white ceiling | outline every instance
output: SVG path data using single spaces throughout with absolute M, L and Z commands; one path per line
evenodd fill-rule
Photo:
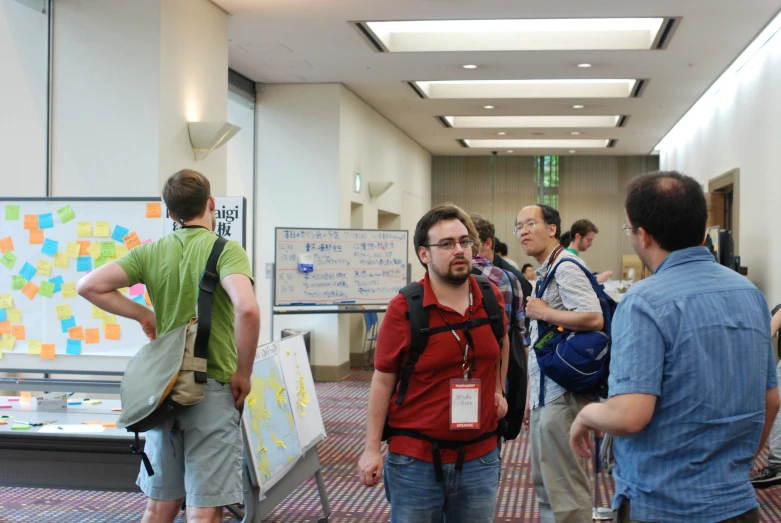
M 488 155 L 491 149 L 464 149 L 457 139 L 496 139 L 498 130 L 508 132 L 502 139 L 572 139 L 571 131 L 580 131 L 579 139 L 616 139 L 615 148 L 580 151 L 576 154 L 646 155 L 781 8 L 781 0 L 654 0 L 547 0 L 227 0 L 213 0 L 230 14 L 230 67 L 255 81 L 267 83 L 342 83 L 434 155 Z M 665 50 L 633 51 L 542 51 L 377 53 L 349 22 L 395 20 L 554 18 L 578 18 L 582 17 L 678 17 L 682 18 Z M 649 79 L 639 98 L 584 99 L 421 99 L 405 82 L 410 81 L 560 79 L 635 79 Z M 486 116 L 491 115 L 629 115 L 624 127 L 611 129 L 568 128 L 509 129 L 496 128 L 446 129 L 436 116 Z M 568 154 L 567 150 L 517 150 L 515 154 Z M 590 69 L 577 68 L 577 63 L 593 63 Z M 463 64 L 478 64 L 478 69 L 464 70 Z M 481 108 L 487 103 L 497 106 L 493 111 Z M 585 109 L 573 109 L 573 104 L 584 104 Z

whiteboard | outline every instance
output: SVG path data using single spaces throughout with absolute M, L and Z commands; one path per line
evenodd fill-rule
M 275 259 L 274 306 L 316 306 L 353 304 L 386 305 L 407 284 L 408 248 L 408 231 L 347 229 L 275 228 Z M 300 272 L 299 265 L 303 255 L 311 255 L 313 272 Z

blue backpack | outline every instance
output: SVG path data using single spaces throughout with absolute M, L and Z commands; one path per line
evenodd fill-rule
M 611 338 L 611 323 L 617 304 L 604 290 L 604 288 L 586 268 L 574 258 L 564 258 L 556 264 L 539 289 L 536 297 L 541 298 L 559 266 L 565 262 L 571 262 L 581 268 L 588 278 L 599 300 L 604 320 L 604 325 L 602 331 L 592 331 L 576 332 L 538 321 L 538 338 L 533 347 L 541 373 L 539 403 L 544 406 L 544 376 L 548 377 L 570 392 L 585 393 L 593 392 L 607 398 L 607 380 L 609 369 Z

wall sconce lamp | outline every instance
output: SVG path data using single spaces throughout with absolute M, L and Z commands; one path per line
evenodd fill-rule
M 386 192 L 390 187 L 394 185 L 394 182 L 368 182 L 368 191 L 371 199 L 373 200 L 378 198 Z
M 189 136 L 196 160 L 203 160 L 211 151 L 220 147 L 229 141 L 241 128 L 226 122 L 188 122 L 188 126 Z

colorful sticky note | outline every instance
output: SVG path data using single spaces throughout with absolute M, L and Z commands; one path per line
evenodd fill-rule
M 145 291 L 144 293 L 144 297 L 145 301 L 148 306 L 152 306 L 153 305 L 149 295 L 148 291 Z
M 10 351 L 14 350 L 14 347 L 16 342 L 16 338 L 11 335 L 3 335 L 0 339 L 0 349 L 5 349 Z
M 54 292 L 55 293 L 56 293 L 61 291 L 61 287 L 64 282 L 63 278 L 61 275 L 54 278 L 49 279 L 49 283 L 50 282 L 55 285 Z
M 45 214 L 40 214 L 38 218 L 38 222 L 39 224 L 38 229 L 46 229 L 53 228 L 54 224 L 53 223 L 53 216 L 50 212 Z
M 75 327 L 71 327 L 68 331 L 68 335 L 70 339 L 79 340 L 84 340 L 84 331 L 82 326 L 77 326 Z
M 109 324 L 105 326 L 105 338 L 109 340 L 120 340 L 120 324 Z
M 48 276 L 51 274 L 52 266 L 52 262 L 47 260 L 39 260 L 36 273 L 44 276 Z
M 15 221 L 19 220 L 20 212 L 20 207 L 17 205 L 6 205 L 5 214 L 5 220 L 10 221 Z
M 26 295 L 30 300 L 34 299 L 39 290 L 37 286 L 31 282 L 28 281 L 22 289 L 22 293 Z
M 12 290 L 21 290 L 26 282 L 25 278 L 19 275 L 13 275 L 12 278 Z
M 40 354 L 42 359 L 55 359 L 55 344 L 41 344 L 41 350 Z
M 57 253 L 53 256 L 55 256 L 55 260 L 54 265 L 58 268 L 67 269 L 69 266 L 69 261 L 70 259 L 67 253 Z
M 9 293 L 5 293 L 7 294 L 0 294 L 0 309 L 5 309 L 12 308 L 13 306 L 13 299 L 11 294 Z
M 68 333 L 69 329 L 76 326 L 76 322 L 74 317 L 72 317 L 65 319 L 61 320 L 61 325 L 63 334 L 64 333 Z
M 8 321 L 7 318 L 7 313 L 6 309 L 0 309 L 0 321 Z
M 36 268 L 26 261 L 19 273 L 22 277 L 29 282 L 36 274 Z
M 68 339 L 66 347 L 66 354 L 77 355 L 81 354 L 81 340 Z
M 58 242 L 54 240 L 49 239 L 45 239 L 42 247 L 41 252 L 50 256 L 56 256 L 58 247 Z
M 42 230 L 39 229 L 29 230 L 29 243 L 32 245 L 40 245 L 44 243 L 44 234 Z
M 77 296 L 76 287 L 76 283 L 63 283 L 61 286 L 62 294 L 63 298 L 74 298 Z
M 131 232 L 123 238 L 124 242 L 126 246 L 129 250 L 141 245 L 141 243 L 136 232 Z
M 89 329 L 85 329 L 85 344 L 96 344 L 100 342 L 100 330 L 97 328 L 91 328 Z
M 92 305 L 92 318 L 95 319 L 100 319 L 104 318 L 106 314 L 105 311 L 94 305 Z
M 99 237 L 109 237 L 110 231 L 110 226 L 109 222 L 95 222 L 95 232 L 94 236 Z
M 12 251 L 6 251 L 3 255 L 0 261 L 4 266 L 10 270 L 12 270 L 18 258 L 16 256 Z
M 60 219 L 61 223 L 65 224 L 74 219 L 75 219 L 75 213 L 70 205 L 66 205 L 66 206 L 62 208 L 57 210 L 58 215 Z
M 80 246 L 79 256 L 88 256 L 89 254 L 89 249 L 91 245 L 91 242 L 87 240 L 77 240 L 77 242 Z
M 114 240 L 119 243 L 123 243 L 125 237 L 130 231 L 122 226 L 116 225 L 114 229 L 113 233 L 111 237 Z
M 92 237 L 92 222 L 78 222 L 77 229 L 77 237 Z
M 32 230 L 39 229 L 38 214 L 25 214 L 24 217 L 24 229 L 28 230 Z
M 72 316 L 71 306 L 66 304 L 67 305 L 60 305 L 56 306 L 56 312 L 58 320 L 65 320 L 71 318 Z
M 146 205 L 146 218 L 161 218 L 161 202 L 147 202 Z
M 92 258 L 88 256 L 80 256 L 77 260 L 77 272 L 84 272 L 88 271 L 92 269 Z
M 25 325 L 13 325 L 11 328 L 11 336 L 15 338 L 17 341 L 21 340 L 25 340 L 26 335 L 25 330 Z
M 9 321 L 3 321 L 1 322 L 0 323 L 0 335 L 10 335 L 11 330 L 11 325 Z
M 104 257 L 106 258 L 115 256 L 115 243 L 110 241 L 104 241 L 100 243 L 100 257 Z
M 134 296 L 143 295 L 144 291 L 145 291 L 145 287 L 143 283 L 139 283 L 134 285 L 129 288 L 129 292 L 131 297 Z
M 77 259 L 79 255 L 81 247 L 78 243 L 72 242 L 68 242 L 66 247 L 66 251 L 69 258 Z
M 122 294 L 125 295 L 129 294 L 128 293 L 128 288 L 126 287 L 124 287 L 117 290 Z
M 12 238 L 10 236 L 0 239 L 0 252 L 5 253 L 8 251 L 13 251 L 14 247 Z
M 55 285 L 49 281 L 44 281 L 40 283 L 39 293 L 40 295 L 48 298 L 52 298 L 55 291 Z
M 23 322 L 22 321 L 21 309 L 15 308 L 7 308 L 6 311 L 7 321 L 11 323 L 19 324 Z
M 100 257 L 100 242 L 93 242 L 88 249 L 88 251 L 90 255 L 93 259 L 96 259 Z
M 124 245 L 115 245 L 115 258 L 120 258 L 124 256 L 128 252 L 128 248 Z
M 132 298 L 133 300 L 134 301 L 142 305 L 146 305 L 145 299 L 143 295 L 139 295 Z
M 111 315 L 107 314 L 103 317 L 103 325 L 104 331 L 108 325 L 116 324 L 117 323 L 117 319 L 115 315 Z
M 27 353 L 31 355 L 41 355 L 41 347 L 42 345 L 41 340 L 29 340 L 28 342 Z

